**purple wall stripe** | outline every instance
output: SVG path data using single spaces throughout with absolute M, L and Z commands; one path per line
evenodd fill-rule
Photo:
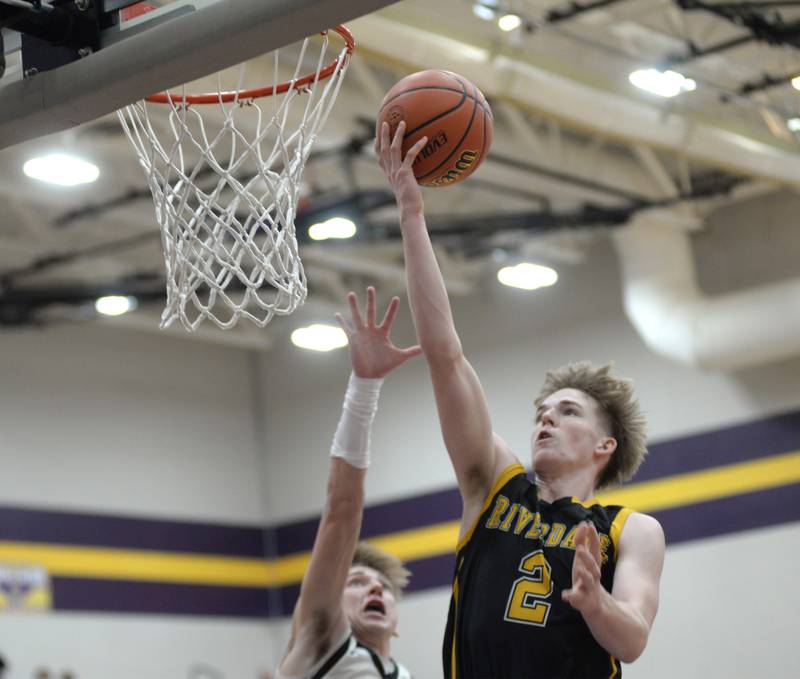
M 115 580 L 101 580 L 59 577 L 53 577 L 52 582 L 54 608 L 61 610 L 84 611 L 111 613 L 136 613 L 261 618 L 281 616 L 281 611 L 269 612 L 269 593 L 267 589 L 193 585 Z
M 0 505 L 0 541 L 96 546 L 262 558 L 265 553 L 265 537 L 273 530 L 280 556 L 305 551 L 312 547 L 319 517 L 268 528 L 210 523 L 167 521 L 38 510 Z M 266 618 L 290 615 L 299 592 L 299 584 L 272 590 L 247 587 L 233 587 L 53 577 L 54 608 L 62 610 L 172 614 Z M 800 449 L 800 411 L 724 429 L 653 444 L 650 456 L 636 479 L 642 481 L 762 458 Z M 669 544 L 800 521 L 800 483 L 662 511 L 654 514 L 663 524 Z M 366 507 L 361 536 L 368 538 L 454 520 L 460 515 L 461 501 L 457 488 L 451 488 Z M 410 562 L 413 573 L 409 592 L 450 585 L 453 572 L 453 554 L 446 554 Z
M 138 519 L 113 516 L 23 509 L 0 505 L 0 541 L 41 542 L 63 544 L 166 551 L 207 553 L 229 556 L 264 557 L 264 528 L 219 524 Z
M 61 610 L 261 618 L 290 616 L 299 594 L 299 584 L 273 590 L 245 587 L 227 587 L 53 577 L 54 608 Z M 766 528 L 800 520 L 800 483 L 663 511 L 655 514 L 664 527 L 670 545 L 739 531 Z M 449 587 L 453 578 L 454 554 L 448 553 L 407 563 L 413 574 L 408 591 L 415 592 L 437 587 Z
M 800 412 L 793 412 L 723 429 L 651 444 L 650 454 L 633 480 L 641 481 L 757 459 L 800 449 Z
M 658 512 L 653 515 L 663 524 L 669 545 L 746 530 L 771 527 L 800 520 L 800 483 Z M 406 564 L 413 573 L 407 592 L 413 592 L 438 587 L 451 587 L 454 570 L 454 554 L 447 554 L 409 562 Z M 299 594 L 299 587 L 290 587 L 283 590 L 283 609 L 290 615 Z
M 635 478 L 637 482 L 736 463 L 800 449 L 800 411 L 736 426 L 730 428 L 652 444 L 648 458 Z M 445 490 L 423 494 L 412 498 L 372 505 L 365 509 L 361 536 L 367 538 L 382 534 L 458 519 L 461 512 L 461 497 L 456 487 Z M 313 544 L 319 517 L 276 527 L 278 551 L 281 555 L 309 550 Z
M 361 534 L 364 539 L 384 534 L 412 529 L 458 519 L 461 512 L 461 499 L 459 491 L 455 488 L 418 495 L 411 498 L 371 505 L 365 508 Z M 309 550 L 313 544 L 319 520 L 318 516 L 311 519 L 276 527 L 278 552 L 282 555 Z
M 653 514 L 662 524 L 669 545 L 742 531 L 770 527 L 790 522 L 800 521 L 800 483 L 779 487 L 661 511 Z

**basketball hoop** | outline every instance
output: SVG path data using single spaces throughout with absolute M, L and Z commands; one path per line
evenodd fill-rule
M 217 92 L 198 94 L 161 92 L 118 111 L 118 116 L 146 174 L 162 236 L 167 284 L 167 299 L 160 326 L 165 329 L 177 319 L 191 332 L 206 318 L 225 330 L 232 327 L 243 317 L 263 327 L 276 315 L 289 315 L 306 299 L 307 287 L 294 227 L 302 173 L 313 145 L 334 104 L 355 45 L 352 35 L 344 25 L 333 29 L 346 43 L 330 63 L 325 64 L 329 46 L 328 31 L 324 32 L 315 70 L 301 77 L 302 62 L 310 56 L 311 37 L 302 42 L 291 78 L 279 82 L 279 50 L 272 52 L 273 85 L 254 89 L 244 89 L 245 64 L 239 66 L 236 87 L 225 89 L 219 73 Z M 165 105 L 169 116 L 160 118 L 148 104 Z M 271 106 L 261 106 L 259 100 L 270 96 Z

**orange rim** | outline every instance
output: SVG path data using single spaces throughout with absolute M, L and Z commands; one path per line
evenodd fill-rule
M 181 95 L 163 92 L 146 97 L 146 101 L 153 103 L 165 104 L 169 103 L 190 105 L 197 104 L 204 104 L 229 103 L 233 101 L 250 100 L 285 93 L 290 89 L 301 89 L 318 80 L 323 80 L 331 76 L 336 70 L 339 65 L 339 56 L 319 71 L 302 77 L 292 82 L 288 81 L 274 86 L 237 91 L 200 94 L 194 95 Z M 345 25 L 339 25 L 331 29 L 342 37 L 346 44 L 346 51 L 343 58 L 344 62 L 351 56 L 355 48 L 354 36 Z M 323 35 L 328 32 L 324 30 Z

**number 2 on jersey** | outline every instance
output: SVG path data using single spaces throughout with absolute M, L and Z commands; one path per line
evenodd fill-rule
M 525 574 L 514 582 L 509 598 L 505 615 L 505 621 L 545 627 L 551 604 L 545 601 L 552 594 L 553 586 L 551 575 L 551 568 L 541 549 L 524 556 L 518 569 Z

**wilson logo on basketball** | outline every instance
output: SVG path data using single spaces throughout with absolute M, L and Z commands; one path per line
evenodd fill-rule
M 464 150 L 456 162 L 454 167 L 449 170 L 444 174 L 430 183 L 431 186 L 443 186 L 458 181 L 464 173 L 468 173 L 474 164 L 479 154 L 477 150 Z
M 446 133 L 443 131 L 439 131 L 418 154 L 414 161 L 414 165 L 427 158 L 436 151 L 443 147 L 447 143 L 448 139 Z

